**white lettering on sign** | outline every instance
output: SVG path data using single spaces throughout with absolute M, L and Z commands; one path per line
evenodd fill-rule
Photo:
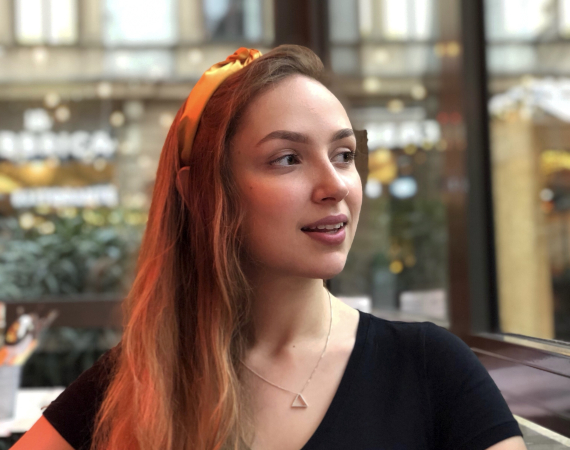
M 10 203 L 15 208 L 27 208 L 42 205 L 57 207 L 96 207 L 100 206 L 111 207 L 116 207 L 119 202 L 119 197 L 117 187 L 111 184 L 103 185 L 83 187 L 44 187 L 38 188 L 18 189 L 12 192 L 10 196 Z
M 116 153 L 118 145 L 117 140 L 112 138 L 107 132 L 101 130 L 91 133 L 84 131 L 77 131 L 70 133 L 64 131 L 57 133 L 50 131 L 35 133 L 27 131 L 20 132 L 0 131 L 0 159 L 18 162 L 36 158 L 43 159 L 53 157 L 64 159 L 72 158 L 86 162 L 90 162 L 97 157 L 110 158 Z
M 45 109 L 38 108 L 36 109 L 29 109 L 24 112 L 24 127 L 27 131 L 38 132 L 46 131 L 51 129 L 53 125 L 53 120 Z
M 426 120 L 422 121 L 386 122 L 371 122 L 364 125 L 368 133 L 368 145 L 371 150 L 382 147 L 387 148 L 403 147 L 410 144 L 415 145 L 422 145 L 426 142 L 435 143 L 439 141 L 441 137 L 441 130 L 438 122 L 434 120 Z
M 73 158 L 88 163 L 92 162 L 96 157 L 110 158 L 116 153 L 118 146 L 117 140 L 111 137 L 108 132 L 101 130 L 93 132 L 77 131 L 71 133 L 64 131 L 57 133 L 51 131 L 53 120 L 45 109 L 37 108 L 24 111 L 24 125 L 25 131 L 17 132 L 5 130 L 0 130 L 0 160 L 3 159 L 15 162 L 21 162 L 32 159 L 43 159 L 54 157 L 61 159 Z

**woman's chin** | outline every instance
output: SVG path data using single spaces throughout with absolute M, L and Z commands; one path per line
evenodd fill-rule
M 278 275 L 317 279 L 329 279 L 333 278 L 342 272 L 346 264 L 347 254 L 333 254 L 323 255 L 319 257 L 311 257 L 311 255 L 305 255 L 300 259 L 297 254 L 295 258 L 261 259 L 255 261 L 249 259 L 248 264 L 244 264 L 247 273 L 256 274 L 262 273 Z
M 329 279 L 333 278 L 342 272 L 346 262 L 346 258 L 341 261 L 327 262 L 322 264 L 319 266 L 314 266 L 310 268 L 307 268 L 307 272 L 306 276 L 309 278 L 322 279 Z

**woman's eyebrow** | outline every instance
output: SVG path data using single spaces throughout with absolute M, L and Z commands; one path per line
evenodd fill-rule
M 267 141 L 276 139 L 283 140 L 287 140 L 298 143 L 307 144 L 311 142 L 310 138 L 306 135 L 301 133 L 291 131 L 283 130 L 277 130 L 270 133 L 260 140 L 255 146 L 259 146 Z M 336 131 L 331 140 L 331 144 L 336 141 L 347 137 L 354 136 L 354 131 L 350 128 L 346 128 Z
M 349 128 L 345 128 L 338 131 L 334 134 L 331 143 L 335 142 L 335 141 L 343 139 L 347 137 L 354 136 L 354 132 L 353 129 Z

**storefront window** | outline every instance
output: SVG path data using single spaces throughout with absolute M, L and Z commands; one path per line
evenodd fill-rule
M 177 110 L 200 75 L 212 64 L 223 59 L 245 40 L 270 42 L 273 38 L 272 0 L 209 1 L 193 0 L 145 2 L 144 6 L 131 0 L 87 0 L 79 6 L 76 0 L 15 0 L 12 26 L 18 44 L 34 45 L 20 54 L 18 48 L 0 49 L 0 84 L 12 87 L 0 93 L 0 299 L 42 301 L 48 296 L 63 298 L 95 294 L 113 296 L 118 301 L 128 291 L 149 205 L 159 156 L 167 132 Z M 63 49 L 42 44 L 77 43 L 74 47 Z M 202 45 L 215 41 L 207 50 Z M 256 45 L 264 53 L 268 48 Z
M 25 367 L 22 386 L 67 385 L 93 364 L 97 357 L 120 340 L 121 303 L 132 285 L 139 248 L 147 218 L 160 153 L 174 116 L 199 77 L 207 68 L 248 43 L 266 53 L 274 39 L 273 0 L 208 1 L 196 0 L 133 1 L 129 0 L 0 0 L 0 301 L 8 304 L 8 326 L 18 314 L 36 312 L 42 317 L 55 308 L 60 314 Z
M 570 114 L 570 88 L 569 67 L 564 56 L 570 49 L 570 43 L 560 37 L 567 37 L 568 1 L 558 2 L 558 8 L 553 8 L 551 2 L 541 1 L 516 2 L 504 0 L 486 2 L 491 130 L 491 145 L 500 319 L 502 332 L 546 339 L 570 340 L 570 217 L 568 213 L 570 205 Z
M 105 110 L 105 102 L 62 102 L 53 92 L 40 105 L 27 102 L 12 104 L 2 101 L 0 109 L 2 128 L 0 132 L 0 287 L 0 298 L 33 300 L 48 296 L 67 296 L 88 293 L 123 294 L 128 290 L 135 258 L 146 217 L 145 202 L 133 204 L 131 191 L 120 175 L 129 161 L 124 155 L 119 155 L 119 121 L 125 121 L 123 113 L 115 108 L 104 122 L 100 113 Z

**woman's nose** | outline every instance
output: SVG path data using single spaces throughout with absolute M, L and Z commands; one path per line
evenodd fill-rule
M 330 201 L 339 202 L 345 198 L 348 195 L 349 191 L 347 183 L 331 162 L 325 163 L 316 168 L 314 174 L 314 179 L 313 200 L 316 202 Z

